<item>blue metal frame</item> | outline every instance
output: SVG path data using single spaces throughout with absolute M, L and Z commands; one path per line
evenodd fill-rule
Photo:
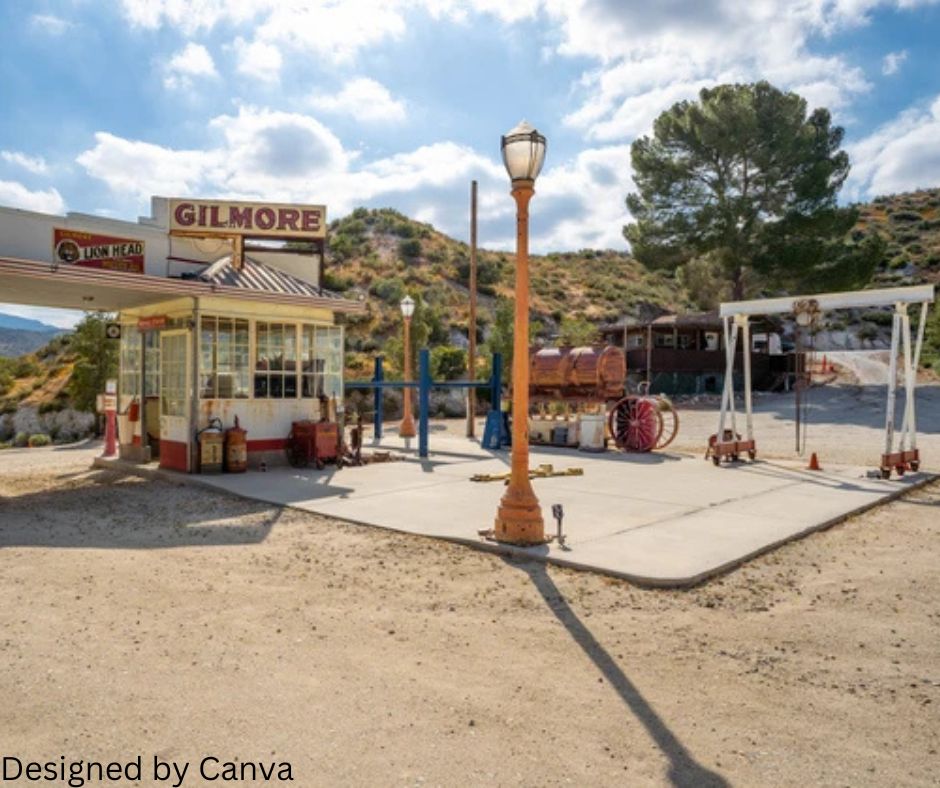
M 500 405 L 502 385 L 502 358 L 500 353 L 492 354 L 492 374 L 489 381 L 433 381 L 431 377 L 429 349 L 419 349 L 418 381 L 386 381 L 384 376 L 383 355 L 375 356 L 373 379 L 365 381 L 347 381 L 344 388 L 374 389 L 374 414 L 373 425 L 375 437 L 380 440 L 383 436 L 384 404 L 383 395 L 385 389 L 418 389 L 419 423 L 418 427 L 419 457 L 426 458 L 429 454 L 429 424 L 430 392 L 432 388 L 442 388 L 491 389 L 491 408 L 488 414 L 483 442 L 484 447 L 497 449 L 508 444 L 508 431 L 504 428 Z M 498 425 L 494 435 L 491 429 L 491 423 Z

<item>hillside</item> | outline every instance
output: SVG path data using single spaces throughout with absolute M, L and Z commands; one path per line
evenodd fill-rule
M 370 210 L 362 208 L 331 224 L 326 286 L 352 297 L 368 296 L 367 314 L 348 325 L 349 364 L 354 374 L 369 374 L 369 355 L 400 335 L 401 323 L 398 304 L 406 292 L 419 293 L 428 304 L 436 332 L 431 343 L 466 344 L 468 316 L 469 247 L 424 224 L 413 221 L 391 209 Z M 625 252 L 584 250 L 530 257 L 533 318 L 540 324 L 543 338 L 552 337 L 564 319 L 582 318 L 600 325 L 623 317 L 694 308 L 688 296 L 673 276 L 648 270 Z M 860 219 L 853 233 L 856 240 L 877 232 L 887 243 L 885 258 L 873 281 L 873 286 L 893 286 L 940 281 L 940 188 L 878 198 L 871 203 L 859 205 Z M 514 255 L 509 252 L 478 251 L 479 332 L 485 337 L 492 322 L 497 297 L 513 297 Z M 834 316 L 835 323 L 872 337 L 885 332 L 885 316 L 870 311 Z M 929 339 L 924 361 L 937 364 L 937 342 Z
M 34 352 L 44 346 L 52 339 L 63 332 L 61 329 L 39 330 L 41 331 L 0 327 L 0 357 L 15 357 Z
M 400 301 L 406 292 L 419 294 L 429 307 L 435 339 L 465 346 L 468 328 L 469 245 L 442 234 L 429 225 L 416 222 L 391 209 L 368 210 L 361 207 L 348 216 L 331 224 L 325 286 L 351 297 L 368 296 L 366 315 L 348 322 L 348 350 L 368 355 L 401 333 Z M 598 323 L 614 320 L 626 314 L 634 315 L 689 306 L 672 277 L 650 272 L 624 252 L 584 250 L 575 252 L 530 256 L 530 270 L 533 318 L 541 324 L 542 334 L 549 336 L 558 329 L 563 319 L 582 318 Z M 512 298 L 515 271 L 514 253 L 478 250 L 478 329 L 486 337 L 498 297 Z M 367 358 L 351 358 L 353 368 L 367 372 Z
M 32 319 L 0 312 L 0 357 L 17 357 L 38 350 L 56 336 L 65 333 L 63 329 Z
M 887 242 L 884 264 L 876 276 L 876 282 L 887 286 L 894 285 L 940 282 L 940 188 L 875 198 L 870 204 L 859 205 L 860 216 L 855 235 L 859 239 L 876 232 Z

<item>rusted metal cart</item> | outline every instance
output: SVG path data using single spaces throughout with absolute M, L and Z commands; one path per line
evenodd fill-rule
M 344 454 L 339 427 L 335 421 L 293 421 L 287 440 L 285 450 L 288 461 L 293 467 L 305 467 L 313 463 L 317 469 L 322 469 L 327 462 L 334 462 L 338 468 L 342 467 Z

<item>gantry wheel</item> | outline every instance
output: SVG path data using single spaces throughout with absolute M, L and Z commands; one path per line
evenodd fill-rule
M 625 451 L 648 452 L 655 448 L 663 433 L 663 419 L 654 400 L 645 397 L 627 396 L 616 403 L 611 410 L 608 419 L 610 431 L 617 446 Z

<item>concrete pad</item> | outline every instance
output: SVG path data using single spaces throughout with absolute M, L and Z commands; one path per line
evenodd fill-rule
M 551 464 L 557 469 L 583 467 L 584 476 L 537 479 L 532 483 L 542 506 L 547 534 L 555 533 L 551 504 L 560 503 L 564 508 L 565 548 L 554 543 L 530 548 L 502 545 L 480 538 L 478 531 L 491 528 L 504 486 L 502 482 L 470 482 L 471 475 L 508 471 L 509 451 L 488 452 L 472 441 L 451 436 L 432 436 L 432 456 L 423 460 L 417 457 L 413 440 L 409 446 L 395 436 L 380 445 L 404 456 L 402 461 L 336 470 L 278 468 L 238 475 L 196 476 L 158 472 L 177 479 L 280 505 L 289 506 L 351 522 L 450 540 L 482 548 L 615 575 L 645 585 L 680 586 L 693 584 L 787 541 L 837 522 L 851 514 L 890 499 L 935 477 L 924 473 L 908 475 L 901 480 L 868 479 L 863 468 L 831 466 L 822 472 L 811 472 L 791 463 L 761 461 L 717 468 L 700 458 L 668 453 L 629 455 L 617 453 L 592 454 L 533 446 L 530 465 Z M 114 461 L 98 461 L 102 465 L 132 470 L 140 467 Z

